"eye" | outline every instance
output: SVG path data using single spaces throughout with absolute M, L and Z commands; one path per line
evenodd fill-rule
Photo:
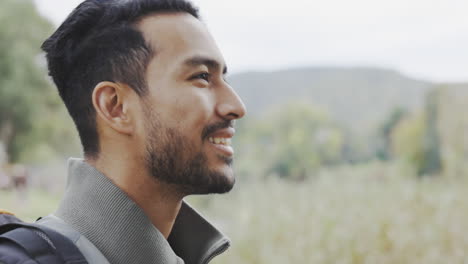
M 203 73 L 198 73 L 192 76 L 190 79 L 193 80 L 201 79 L 207 81 L 205 82 L 209 82 L 210 80 L 211 75 L 207 72 L 201 72 Z

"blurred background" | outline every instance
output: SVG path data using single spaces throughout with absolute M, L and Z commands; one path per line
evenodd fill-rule
M 248 116 L 239 122 L 235 140 L 237 185 L 229 195 L 189 198 L 190 202 L 231 237 L 234 246 L 225 254 L 216 259 L 213 263 L 467 263 L 468 232 L 468 90 L 468 2 L 464 0 L 354 0 L 228 1 L 198 0 L 202 15 L 224 54 L 230 70 L 229 80 L 248 108 Z M 67 157 L 81 157 L 80 145 L 74 126 L 47 75 L 46 63 L 39 47 L 80 1 L 40 0 L 0 0 L 0 206 L 30 221 L 54 211 L 65 186 Z

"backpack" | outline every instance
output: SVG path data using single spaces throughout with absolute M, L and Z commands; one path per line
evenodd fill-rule
M 2 252 L 2 248 L 7 249 L 13 247 L 22 249 L 34 263 L 45 264 L 88 264 L 83 255 L 71 240 L 59 233 L 47 227 L 32 223 L 25 223 L 11 214 L 0 211 L 0 252 Z M 10 250 L 8 256 L 2 256 L 0 253 L 0 263 L 5 264 L 15 263 L 25 255 L 15 250 Z

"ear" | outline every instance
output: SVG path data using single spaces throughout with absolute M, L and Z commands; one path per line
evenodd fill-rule
M 98 117 L 111 128 L 120 133 L 130 135 L 133 133 L 133 123 L 131 111 L 129 106 L 131 105 L 130 101 L 129 90 L 130 88 L 124 85 L 117 83 L 105 81 L 97 84 L 94 89 L 92 96 L 92 101 Z

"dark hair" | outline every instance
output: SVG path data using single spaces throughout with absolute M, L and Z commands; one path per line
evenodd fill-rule
M 108 81 L 124 83 L 130 86 L 140 97 L 147 92 L 145 73 L 148 64 L 155 52 L 145 40 L 141 32 L 135 27 L 135 23 L 144 17 L 155 13 L 186 12 L 199 19 L 198 9 L 186 0 L 87 0 L 80 4 L 68 17 L 56 31 L 43 43 L 42 48 L 46 53 L 50 75 L 58 88 L 59 93 L 76 125 L 82 143 L 84 154 L 89 157 L 96 157 L 99 153 L 99 146 L 98 133 L 96 127 L 96 113 L 92 103 L 92 93 L 95 86 L 102 81 Z

